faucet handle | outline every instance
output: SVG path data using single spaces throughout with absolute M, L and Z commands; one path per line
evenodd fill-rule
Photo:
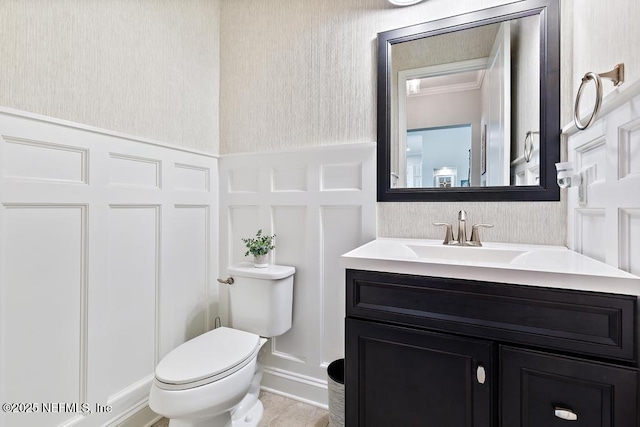
M 461 221 L 466 221 L 467 219 L 467 214 L 465 210 L 460 210 L 458 214 L 458 220 Z
M 445 226 L 446 228 L 445 237 L 443 242 L 444 246 L 450 244 L 453 240 L 453 233 L 452 224 L 448 223 L 438 222 L 434 222 L 433 225 L 438 226 Z
M 470 240 L 474 246 L 482 246 L 479 236 L 478 228 L 482 227 L 487 228 L 492 228 L 495 226 L 491 224 L 486 224 L 478 223 L 480 224 L 476 224 L 472 225 L 472 229 L 471 238 Z

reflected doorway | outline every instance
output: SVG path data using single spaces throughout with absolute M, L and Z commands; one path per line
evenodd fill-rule
M 408 130 L 406 134 L 406 180 L 407 188 L 450 187 L 464 187 L 469 186 L 471 170 L 470 158 L 472 139 L 472 128 L 471 124 L 456 125 Z

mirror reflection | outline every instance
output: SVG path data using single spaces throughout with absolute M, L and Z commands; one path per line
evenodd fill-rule
M 434 188 L 539 185 L 540 77 L 540 16 L 534 15 L 526 17 L 395 44 L 391 48 L 391 148 L 390 152 L 391 188 Z

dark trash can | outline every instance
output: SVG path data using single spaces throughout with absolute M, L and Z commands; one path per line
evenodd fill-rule
M 337 359 L 329 364 L 327 369 L 328 377 L 328 399 L 330 427 L 344 427 L 345 423 L 344 369 L 344 359 Z

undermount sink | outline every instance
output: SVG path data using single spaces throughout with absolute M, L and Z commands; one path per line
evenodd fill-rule
M 406 247 L 415 253 L 418 258 L 422 258 L 442 260 L 455 260 L 465 262 L 509 263 L 512 262 L 515 258 L 527 252 L 526 251 L 505 249 L 496 249 L 481 247 L 465 246 L 425 245 L 407 244 Z

